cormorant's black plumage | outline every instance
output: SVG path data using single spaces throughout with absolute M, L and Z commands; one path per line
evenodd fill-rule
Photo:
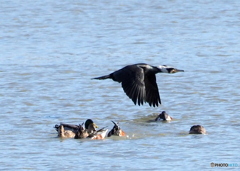
M 156 82 L 156 78 L 155 74 L 160 73 L 158 72 L 173 73 L 178 72 L 184 70 L 179 70 L 172 67 L 165 66 L 165 65 L 158 67 L 157 67 L 142 63 L 138 64 L 135 64 L 126 66 L 121 69 L 114 72 L 108 75 L 103 76 L 95 78 L 93 79 L 97 79 L 101 80 L 106 79 L 111 79 L 120 83 L 121 83 L 124 91 L 127 95 L 134 102 L 135 106 L 136 104 L 141 105 L 145 102 L 149 103 L 149 105 L 154 107 L 159 105 L 161 102 L 157 84 Z

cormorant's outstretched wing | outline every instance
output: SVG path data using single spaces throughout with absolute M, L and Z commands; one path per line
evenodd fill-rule
M 146 102 L 146 95 L 144 79 L 144 72 L 142 68 L 136 65 L 130 65 L 112 73 L 112 77 L 114 81 L 117 81 L 122 83 L 122 86 L 124 91 L 127 95 L 134 103 L 134 104 L 143 105 L 143 102 Z
M 153 107 L 157 106 L 162 103 L 161 102 L 161 101 L 159 93 L 158 88 L 156 81 L 156 77 L 155 73 L 150 73 L 146 75 L 144 80 L 146 89 L 146 102 L 148 102 L 151 107 L 153 104 Z

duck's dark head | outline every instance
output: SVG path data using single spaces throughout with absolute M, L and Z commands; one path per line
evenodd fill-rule
M 165 111 L 161 111 L 163 112 L 159 114 L 155 120 L 156 121 L 160 121 L 161 120 L 165 121 L 169 121 L 173 119 L 172 117 L 168 115 Z
M 94 129 L 95 132 L 95 128 L 99 128 L 98 127 L 91 119 L 87 119 L 85 123 L 85 129 L 90 129 L 88 128 Z
M 173 73 L 180 72 L 184 72 L 184 70 L 182 70 L 175 68 L 171 66 L 163 65 L 161 65 L 157 67 L 159 70 L 159 72 L 166 73 Z
M 200 125 L 193 125 L 190 129 L 189 134 L 206 134 L 206 131 L 204 127 Z

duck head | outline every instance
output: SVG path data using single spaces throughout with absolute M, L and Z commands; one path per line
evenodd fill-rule
M 85 123 L 85 128 L 88 132 L 89 134 L 94 132 L 97 130 L 95 129 L 99 127 L 90 119 L 87 119 Z
M 161 120 L 165 121 L 169 121 L 173 119 L 172 117 L 168 115 L 165 111 L 161 111 L 163 112 L 161 113 L 156 117 L 155 121 L 160 121 Z
M 118 124 L 113 121 L 112 121 L 114 125 L 114 126 L 110 132 L 108 133 L 108 137 L 113 136 L 111 135 L 120 136 L 126 136 L 126 133 L 120 128 Z
M 193 125 L 190 129 L 189 134 L 206 134 L 206 130 L 203 126 L 199 125 Z

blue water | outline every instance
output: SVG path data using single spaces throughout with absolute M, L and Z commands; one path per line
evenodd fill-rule
M 240 1 L 236 0 L 230 1 L 196 0 L 187 2 L 179 1 L 78 1 L 31 1 L 25 0 L 1 2 L 0 16 L 0 79 L 1 132 L 0 149 L 0 170 L 115 170 L 212 170 L 210 163 L 236 163 L 240 167 L 239 146 L 240 139 L 239 135 L 240 121 L 239 113 L 240 105 L 240 60 L 239 56 L 240 52 Z M 150 107 L 146 104 L 142 106 L 135 106 L 122 90 L 121 85 L 110 80 L 91 80 L 91 78 L 108 74 L 126 65 L 143 62 L 153 65 L 171 65 L 180 69 L 185 69 L 185 73 L 167 74 L 157 74 L 157 80 L 162 102 L 161 106 L 157 108 Z M 76 124 L 82 123 L 89 118 L 93 119 L 96 124 L 101 127 L 108 126 L 109 130 L 112 126 L 111 120 L 117 121 L 128 136 L 119 138 L 110 138 L 95 141 L 89 140 L 59 139 L 53 126 L 61 122 Z M 148 122 L 156 117 L 163 109 L 175 119 L 169 123 L 159 122 Z M 208 135 L 189 135 L 188 131 L 193 124 L 200 124 L 206 128 Z

